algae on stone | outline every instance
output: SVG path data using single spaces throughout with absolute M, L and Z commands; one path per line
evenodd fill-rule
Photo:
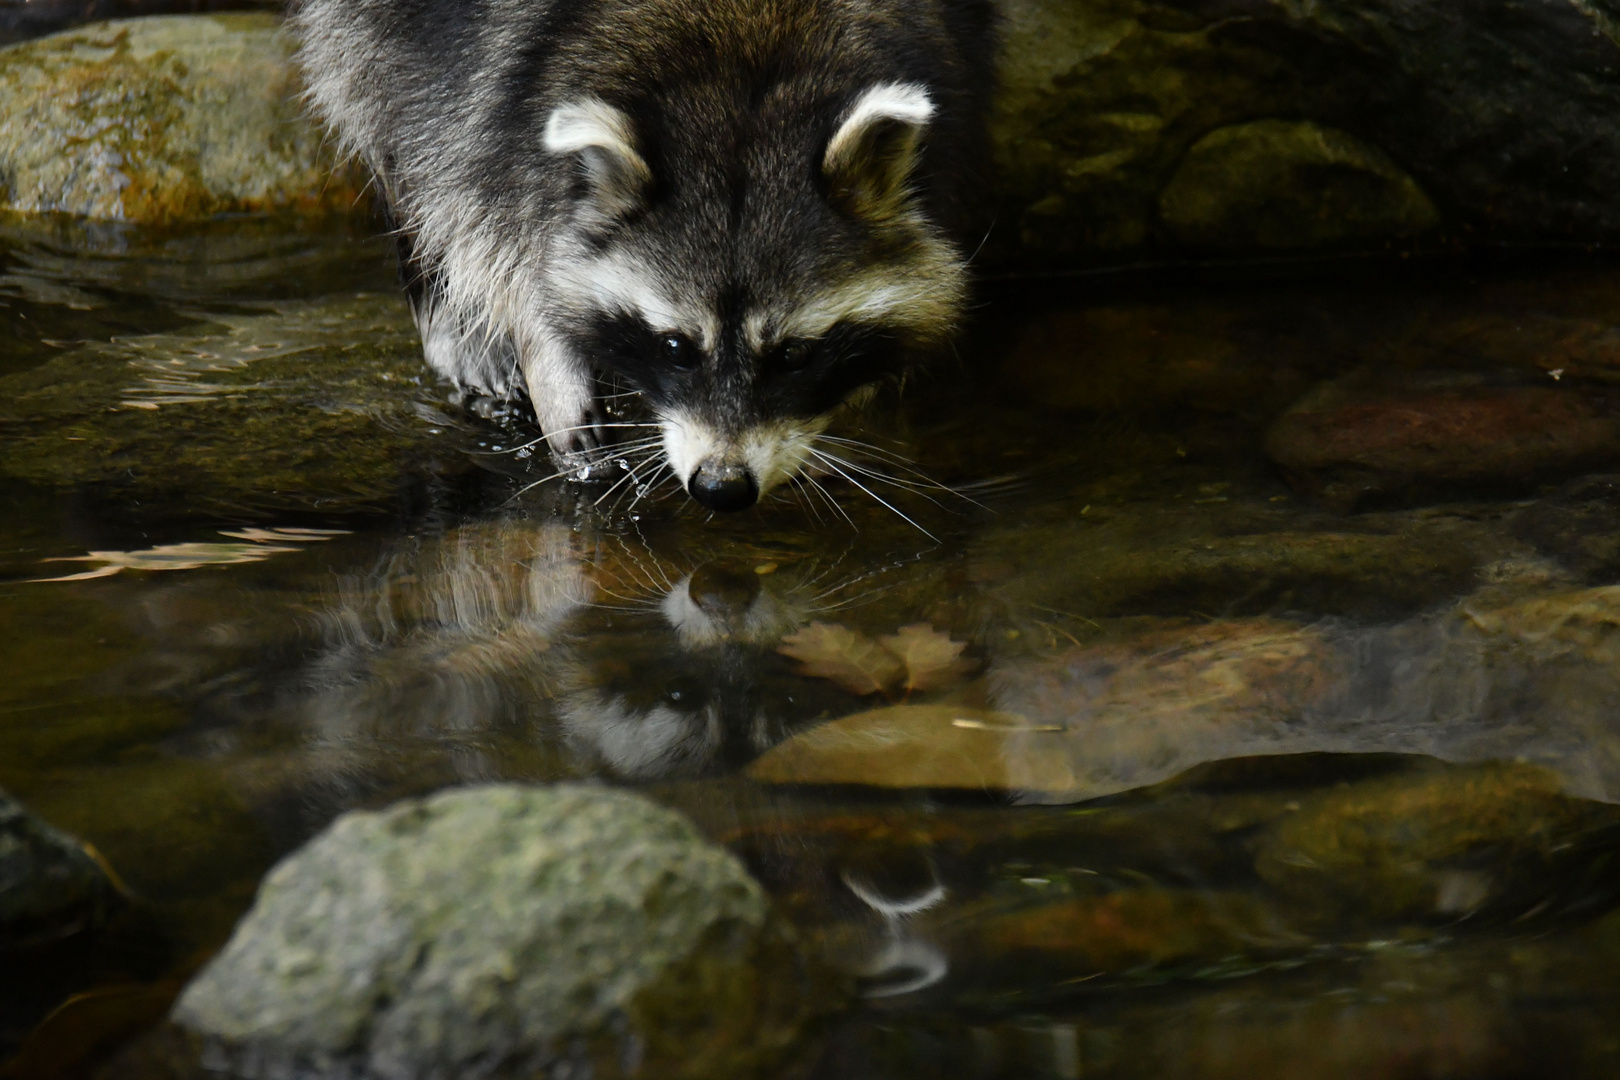
M 1558 852 L 1597 822 L 1618 820 L 1614 812 L 1564 796 L 1560 778 L 1547 768 L 1512 763 L 1492 763 L 1469 768 L 1437 770 L 1426 776 L 1375 779 L 1322 793 L 1301 803 L 1299 811 L 1277 819 L 1258 841 L 1256 871 L 1270 885 L 1319 915 L 1333 911 L 1354 918 L 1457 918 L 1518 899 L 1524 911 L 1540 901 Z
M 0 380 L 0 436 L 7 441 L 0 471 L 31 483 L 180 496 L 189 507 L 342 510 L 386 506 L 397 497 L 402 484 L 435 453 L 434 435 L 453 423 L 419 389 L 430 376 L 423 370 L 416 335 L 399 297 L 361 296 L 273 305 L 262 314 L 215 314 L 194 331 L 149 335 L 80 347 L 34 369 Z
M 0 173 L 6 209 L 133 221 L 168 222 L 244 211 L 289 210 L 349 210 L 363 190 L 358 173 L 339 168 L 318 130 L 301 115 L 290 44 L 270 14 L 199 16 L 162 16 L 90 25 L 0 50 Z
M 510 1069 L 524 1076 L 582 1069 L 595 1076 L 747 1077 L 774 1067 L 816 1009 L 818 992 L 763 892 L 735 858 L 702 838 L 687 820 L 636 795 L 582 785 L 474 787 L 345 817 L 274 870 L 229 945 L 188 988 L 174 1011 L 178 1022 L 241 1053 L 241 1061 L 425 1078 Z

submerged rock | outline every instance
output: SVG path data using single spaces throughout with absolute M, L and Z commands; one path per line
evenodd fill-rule
M 1190 964 L 1206 964 L 1228 958 L 1299 946 L 1301 941 L 1279 926 L 1262 904 L 1249 895 L 1233 892 L 1156 889 L 1136 889 L 1066 899 L 993 915 L 970 925 L 961 934 L 963 946 L 980 952 L 988 963 L 1006 962 L 1009 956 L 1023 964 L 1059 969 L 1072 977 L 1133 974 Z
M 4 182 L 4 208 L 30 212 L 53 211 L 109 219 L 164 223 L 231 212 L 279 210 L 349 210 L 361 196 L 364 178 L 349 169 L 337 170 L 320 133 L 301 115 L 290 45 L 271 14 L 156 17 L 95 24 L 0 50 L 0 176 Z
M 351 813 L 273 871 L 228 946 L 184 992 L 173 1015 L 181 1025 L 220 1042 L 241 1075 L 270 1076 L 301 1069 L 320 1075 L 378 1075 L 402 1078 L 504 1074 L 681 1077 L 750 1076 L 775 1064 L 815 1012 L 822 994 L 759 886 L 732 856 L 703 839 L 686 820 L 634 794 L 564 784 L 550 789 L 498 786 L 456 790 L 375 812 Z
M 97 858 L 71 836 L 45 823 L 0 789 L 0 949 L 35 944 L 94 927 L 103 921 L 118 901 L 118 890 Z
M 751 777 L 772 783 L 951 788 L 1017 792 L 1031 802 L 1073 802 L 1149 785 L 1223 753 L 1236 737 L 1273 742 L 1307 710 L 1320 705 L 1338 686 L 1344 661 L 1332 643 L 1305 628 L 1273 619 L 1219 621 L 1202 627 L 1170 622 L 1111 642 L 1065 650 L 1053 658 L 1007 665 L 991 672 L 992 695 L 1001 711 L 940 704 L 898 706 L 856 714 L 802 732 L 762 755 L 750 768 Z
M 1427 776 L 1369 780 L 1318 795 L 1304 802 L 1296 812 L 1275 820 L 1259 841 L 1255 867 L 1262 879 L 1312 912 L 1337 912 L 1370 917 L 1455 919 L 1519 900 L 1526 911 L 1544 899 L 1551 868 L 1560 850 L 1600 819 L 1595 807 L 1563 795 L 1561 779 L 1548 768 L 1510 763 L 1496 763 L 1469 768 L 1438 770 Z
M 0 473 L 49 486 L 104 485 L 142 497 L 176 495 L 192 506 L 341 510 L 395 504 L 403 485 L 434 468 L 435 439 L 456 424 L 420 386 L 424 378 L 417 338 L 401 297 L 360 295 L 280 304 L 263 313 L 221 314 L 199 327 L 87 345 L 0 381 L 0 436 L 7 440 Z
M 1620 402 L 1610 390 L 1578 385 L 1499 385 L 1476 376 L 1444 371 L 1380 376 L 1357 375 L 1322 385 L 1279 417 L 1266 436 L 1267 452 L 1296 488 L 1346 510 L 1371 502 L 1412 501 L 1457 494 L 1504 494 L 1620 460 Z

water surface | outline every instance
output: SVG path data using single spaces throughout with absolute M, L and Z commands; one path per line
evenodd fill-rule
M 992 284 L 962 351 L 842 429 L 820 476 L 737 517 L 711 518 L 639 461 L 597 485 L 557 477 L 523 416 L 480 416 L 425 372 L 385 247 L 363 227 L 224 221 L 178 234 L 14 219 L 0 228 L 0 785 L 101 852 L 141 902 L 106 932 L 7 957 L 0 978 L 0 1052 L 16 1076 L 89 1075 L 106 1052 L 157 1021 L 181 981 L 221 944 L 266 869 L 341 813 L 458 783 L 591 777 L 636 788 L 687 813 L 745 859 L 821 955 L 859 983 L 860 1003 L 801 1062 L 823 1078 L 1615 1075 L 1620 1001 L 1620 737 L 1620 446 L 1482 478 L 1461 465 L 1347 503 L 1276 467 L 1265 438 L 1279 415 L 1328 379 L 1372 380 L 1418 400 L 1434 386 L 1566 391 L 1597 402 L 1620 375 L 1620 271 L 1596 262 L 1322 266 Z

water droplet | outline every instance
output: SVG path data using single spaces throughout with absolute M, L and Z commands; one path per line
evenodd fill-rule
M 529 448 L 525 447 L 516 452 L 515 457 L 519 459 L 525 459 L 532 456 L 532 452 Z

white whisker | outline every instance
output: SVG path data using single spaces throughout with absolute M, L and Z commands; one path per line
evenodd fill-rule
M 821 453 L 811 448 L 810 453 L 827 465 L 849 482 L 932 540 L 938 543 L 938 538 L 892 504 L 874 492 Z

